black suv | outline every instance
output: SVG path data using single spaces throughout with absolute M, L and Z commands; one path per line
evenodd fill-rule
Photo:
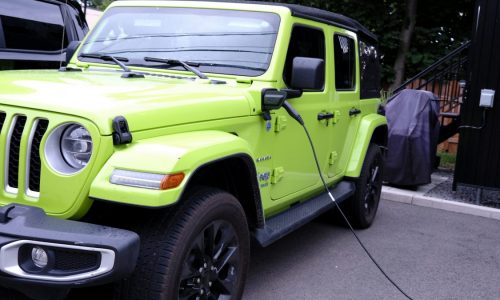
M 65 57 L 66 48 L 71 41 L 80 41 L 89 30 L 81 7 L 76 0 L 0 0 L 0 70 L 21 69 L 58 68 Z

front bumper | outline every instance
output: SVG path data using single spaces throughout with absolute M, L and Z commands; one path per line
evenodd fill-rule
M 47 216 L 41 208 L 12 204 L 0 208 L 0 285 L 19 290 L 26 294 L 27 287 L 63 290 L 68 290 L 73 287 L 77 287 L 102 284 L 118 280 L 132 273 L 135 267 L 139 251 L 139 236 L 135 233 L 130 231 L 81 222 L 59 219 Z M 33 248 L 44 250 L 46 266 L 42 267 L 33 260 Z

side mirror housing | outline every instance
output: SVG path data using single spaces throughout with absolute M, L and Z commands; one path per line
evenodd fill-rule
M 278 109 L 282 107 L 284 103 L 287 98 L 287 92 L 285 91 L 281 91 L 274 89 L 266 89 L 262 91 L 262 111 L 269 111 Z
M 291 82 L 291 86 L 293 89 L 306 90 L 319 90 L 323 89 L 325 76 L 325 64 L 323 59 L 314 58 L 306 57 L 295 57 L 293 60 Z
M 69 64 L 70 61 L 73 56 L 80 45 L 80 41 L 71 41 L 67 47 L 66 50 L 66 65 Z

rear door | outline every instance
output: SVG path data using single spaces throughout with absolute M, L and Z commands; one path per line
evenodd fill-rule
M 333 57 L 333 62 L 330 66 L 333 72 L 332 84 L 333 88 L 329 95 L 332 105 L 331 109 L 335 115 L 331 129 L 331 135 L 332 142 L 329 155 L 329 160 L 328 177 L 342 176 L 347 164 L 359 124 L 361 112 L 359 104 L 359 67 L 357 57 L 357 39 L 355 34 L 346 30 L 338 29 L 334 28 L 330 34 L 333 47 L 333 53 L 329 54 Z

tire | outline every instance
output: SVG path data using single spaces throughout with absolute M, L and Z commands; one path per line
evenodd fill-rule
M 384 160 L 382 153 L 378 145 L 370 144 L 364 161 L 360 176 L 354 180 L 356 188 L 355 193 L 345 204 L 344 208 L 348 218 L 351 223 L 355 228 L 362 229 L 370 227 L 374 220 L 378 209 L 382 185 Z
M 141 230 L 141 248 L 136 270 L 131 277 L 121 282 L 115 290 L 115 299 L 141 299 L 145 300 L 162 299 L 241 299 L 249 264 L 250 249 L 249 232 L 244 210 L 236 198 L 223 191 L 210 188 L 202 188 L 192 193 L 179 209 L 152 218 Z

